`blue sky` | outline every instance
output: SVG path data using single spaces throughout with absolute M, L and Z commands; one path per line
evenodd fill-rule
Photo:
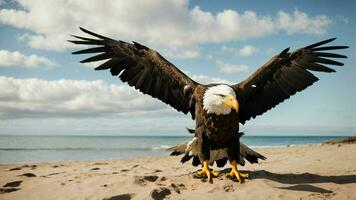
M 190 118 L 147 96 L 143 95 L 123 84 L 108 72 L 97 72 L 92 69 L 96 64 L 83 65 L 77 62 L 83 57 L 69 54 L 77 48 L 67 42 L 71 34 L 83 35 L 77 28 L 82 26 L 99 33 L 118 39 L 129 41 L 137 41 L 155 49 L 194 79 L 203 83 L 224 81 L 230 83 L 236 83 L 243 80 L 274 55 L 289 46 L 293 50 L 315 42 L 333 37 L 339 38 L 332 44 L 351 46 L 341 52 L 350 58 L 343 60 L 345 66 L 335 68 L 338 73 L 328 74 L 316 73 L 320 81 L 271 110 L 241 127 L 249 135 L 354 135 L 356 130 L 356 85 L 354 79 L 356 75 L 355 65 L 355 17 L 356 5 L 355 1 L 274 1 L 264 4 L 260 1 L 189 1 L 185 0 L 125 1 L 69 1 L 8 1 L 0 0 L 0 86 L 3 91 L 0 95 L 0 134 L 132 135 L 186 135 L 184 127 L 194 127 L 194 122 Z

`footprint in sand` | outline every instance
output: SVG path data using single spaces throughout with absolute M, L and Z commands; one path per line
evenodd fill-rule
M 147 180 L 149 182 L 155 182 L 158 178 L 158 176 L 135 176 L 135 181 L 134 179 L 135 184 L 141 185 L 142 186 L 146 185 Z
M 32 173 L 25 173 L 17 176 L 31 177 L 36 177 L 36 175 Z
M 231 184 L 227 184 L 223 186 L 224 191 L 229 192 L 234 192 L 235 190 L 233 185 Z
M 182 190 L 186 190 L 186 186 L 183 184 L 176 184 L 172 183 L 170 186 L 176 193 L 180 194 Z
M 164 187 L 160 187 L 162 188 L 155 189 L 151 191 L 151 197 L 155 200 L 162 200 L 167 196 L 171 194 L 171 193 L 170 189 Z
M 56 173 L 51 173 L 46 176 L 51 176 L 58 175 L 63 173 L 65 172 L 54 172 Z
M 108 165 L 110 163 L 95 163 L 92 165 Z
M 120 195 L 114 196 L 107 198 L 102 199 L 104 200 L 131 200 L 134 196 L 136 194 L 122 194 Z
M 17 167 L 13 168 L 12 168 L 7 171 L 12 171 L 21 170 L 23 168 Z
M 145 176 L 143 177 L 145 181 L 146 180 L 150 182 L 155 182 L 158 178 L 158 176 Z
M 8 193 L 13 192 L 19 190 L 19 188 L 0 188 L 0 194 L 4 193 Z
M 22 181 L 14 181 L 12 182 L 6 183 L 6 184 L 2 186 L 4 187 L 19 187 L 21 185 Z
M 65 172 L 58 172 L 54 173 L 51 173 L 47 175 L 43 175 L 39 177 L 45 178 L 48 178 L 52 176 L 57 175 L 64 173 Z
M 21 188 L 16 188 L 19 187 L 21 185 L 22 181 L 12 181 L 14 182 L 5 183 L 7 184 L 3 185 L 3 188 L 0 188 L 0 193 L 8 193 L 16 191 L 20 189 Z

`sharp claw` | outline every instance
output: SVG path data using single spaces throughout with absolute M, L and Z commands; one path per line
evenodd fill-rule
M 239 172 L 235 173 L 235 175 L 240 183 L 241 183 L 243 179 L 242 178 Z
M 229 174 L 227 175 L 230 176 L 232 178 L 236 177 L 236 178 L 240 183 L 245 179 L 243 178 L 247 178 L 250 176 L 246 173 L 241 173 L 237 170 L 237 166 L 236 161 L 233 161 L 231 162 L 232 168 Z
M 249 178 L 249 174 L 247 173 L 240 173 L 239 171 L 239 175 L 244 178 Z
M 218 172 L 215 171 L 211 172 L 209 168 L 209 164 L 208 162 L 210 161 L 204 161 L 202 170 L 196 172 L 197 175 L 201 177 L 207 177 L 208 181 L 211 182 L 212 182 L 212 177 L 216 177 L 218 176 Z

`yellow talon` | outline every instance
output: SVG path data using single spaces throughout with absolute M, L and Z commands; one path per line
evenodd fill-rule
M 232 168 L 229 174 L 227 175 L 231 177 L 236 177 L 237 180 L 241 183 L 243 180 L 243 178 L 247 178 L 250 176 L 246 173 L 247 174 L 239 172 L 237 168 L 237 164 L 235 160 L 233 161 L 230 162 L 230 163 L 232 166 Z
M 213 181 L 212 180 L 212 176 L 218 177 L 216 176 L 218 176 L 218 172 L 216 171 L 211 172 L 209 168 L 209 161 L 207 160 L 203 162 L 203 166 L 202 170 L 196 172 L 197 175 L 201 177 L 204 176 L 206 176 L 209 182 Z

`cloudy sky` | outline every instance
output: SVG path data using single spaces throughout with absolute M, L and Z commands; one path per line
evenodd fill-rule
M 241 129 L 252 135 L 321 135 L 351 135 L 356 133 L 356 83 L 355 51 L 356 39 L 355 22 L 356 4 L 354 0 L 336 1 L 315 0 L 311 1 L 270 1 L 267 5 L 259 1 L 213 1 L 163 0 L 50 0 L 46 1 L 34 0 L 0 0 L 0 134 L 132 135 L 186 135 L 184 127 L 193 127 L 194 123 L 189 116 L 184 116 L 158 101 L 140 93 L 122 83 L 105 71 L 96 72 L 92 69 L 98 63 L 86 64 L 77 63 L 84 57 L 70 55 L 77 48 L 65 41 L 70 39 L 70 34 L 82 35 L 79 30 L 79 26 L 117 39 L 140 42 L 158 51 L 195 80 L 202 83 L 217 82 L 235 83 L 243 80 L 271 57 L 287 47 L 294 49 L 332 37 L 338 37 L 334 44 L 352 46 L 342 52 L 350 57 L 345 61 L 345 66 L 336 68 L 337 74 L 317 74 L 320 81 L 262 116 L 248 122 Z

